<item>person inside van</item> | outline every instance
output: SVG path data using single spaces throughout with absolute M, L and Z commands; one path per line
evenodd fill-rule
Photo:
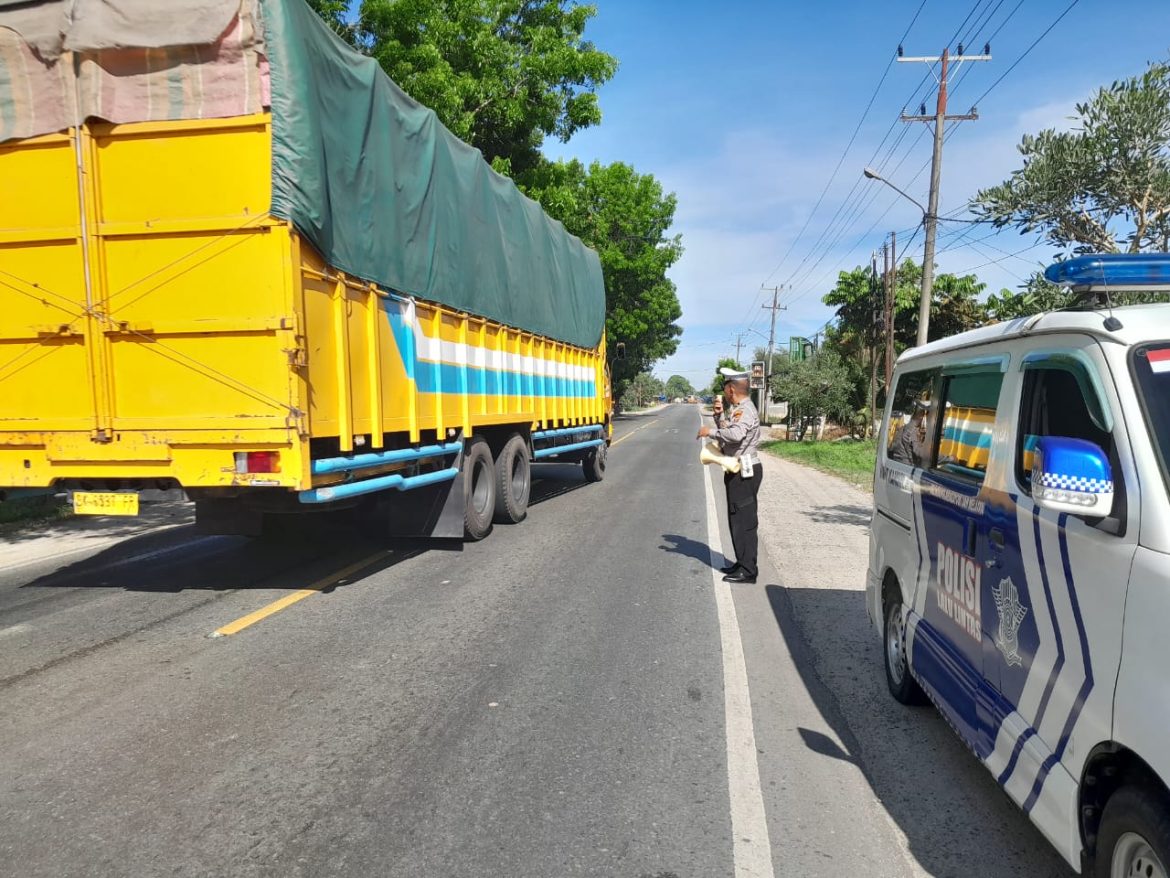
M 930 401 L 918 399 L 914 401 L 911 418 L 899 428 L 890 445 L 888 455 L 890 459 L 914 466 L 923 466 L 927 457 L 926 426 L 926 417 L 930 408 Z

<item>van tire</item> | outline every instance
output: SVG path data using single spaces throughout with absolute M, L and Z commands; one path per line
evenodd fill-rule
M 925 703 L 926 699 L 923 691 L 911 674 L 906 654 L 904 615 L 900 597 L 893 597 L 886 603 L 883 624 L 883 661 L 888 687 L 891 694 L 898 702 L 907 705 L 919 705 Z
M 481 438 L 475 438 L 467 446 L 464 454 L 463 469 L 465 477 L 465 538 L 469 541 L 480 541 L 491 532 L 496 500 L 496 477 L 493 459 L 488 444 Z
M 608 444 L 603 443 L 588 449 L 583 455 L 582 462 L 584 477 L 587 482 L 593 483 L 602 481 L 605 475 L 607 460 Z
M 508 524 L 520 523 L 526 516 L 531 490 L 531 464 L 527 442 L 521 434 L 513 434 L 504 445 L 495 459 L 496 485 L 494 522 Z
M 1146 868 L 1138 868 L 1144 856 L 1151 874 L 1165 874 L 1170 865 L 1170 804 L 1164 794 L 1144 786 L 1131 785 L 1120 788 L 1108 799 L 1103 812 L 1097 842 L 1093 874 L 1098 878 L 1114 878 L 1119 875 L 1147 875 Z M 1150 855 L 1160 861 L 1161 873 L 1156 864 L 1147 863 Z

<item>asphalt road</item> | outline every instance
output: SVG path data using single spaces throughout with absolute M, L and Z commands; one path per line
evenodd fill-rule
M 1001 793 L 961 749 L 940 743 L 936 716 L 878 710 L 859 716 L 857 690 L 871 690 L 882 679 L 859 661 L 853 678 L 838 679 L 824 670 L 834 627 L 863 631 L 865 620 L 842 616 L 844 604 L 793 598 L 766 557 L 760 585 L 731 590 L 714 582 L 705 473 L 697 462 L 695 407 L 671 406 L 660 413 L 620 421 L 605 482 L 587 486 L 576 466 L 540 466 L 529 518 L 459 552 L 391 553 L 332 528 L 281 546 L 194 535 L 183 507 L 155 513 L 167 526 L 151 530 L 132 523 L 69 525 L 52 541 L 26 534 L 0 538 L 0 871 L 19 876 L 130 875 L 629 876 L 633 878 L 736 876 L 1067 874 L 1020 817 L 1015 825 Z M 961 792 L 939 785 L 919 800 L 891 787 L 897 769 L 865 762 L 892 754 L 970 781 Z M 212 633 L 302 589 L 309 595 L 229 636 Z M 941 810 L 964 808 L 944 832 L 923 833 Z M 1002 838 L 1025 849 L 989 860 L 983 852 Z M 857 741 L 902 742 L 868 750 Z

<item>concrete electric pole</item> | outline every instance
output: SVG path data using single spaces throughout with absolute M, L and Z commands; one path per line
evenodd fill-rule
M 925 104 L 921 108 L 922 112 L 917 115 L 901 114 L 903 122 L 933 122 L 935 127 L 929 200 L 924 216 L 925 240 L 917 344 L 921 346 L 927 342 L 928 336 L 934 270 L 943 141 L 946 122 L 979 119 L 974 107 L 970 113 L 962 115 L 947 115 L 948 81 L 951 59 L 949 49 L 945 49 L 940 57 L 903 57 L 899 46 L 898 62 L 941 63 L 936 109 L 934 116 L 925 114 Z M 987 44 L 982 55 L 967 56 L 963 54 L 963 48 L 960 43 L 956 63 L 993 60 Z
M 769 289 L 773 294 L 771 306 L 766 304 L 761 307 L 771 311 L 771 316 L 767 355 L 765 367 L 765 385 L 761 395 L 761 419 L 763 423 L 767 423 L 768 408 L 770 399 L 770 380 L 772 372 L 774 355 L 776 316 L 778 311 L 786 310 L 786 306 L 778 306 L 778 297 L 783 286 L 777 286 Z M 761 287 L 766 292 L 769 288 Z

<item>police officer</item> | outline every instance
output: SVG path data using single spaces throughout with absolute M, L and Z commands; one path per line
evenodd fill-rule
M 730 526 L 736 562 L 722 569 L 724 581 L 736 583 L 755 583 L 758 575 L 758 518 L 757 499 L 762 477 L 762 469 L 758 454 L 760 423 L 756 408 L 750 398 L 748 373 L 721 367 L 720 372 L 723 378 L 723 395 L 716 398 L 714 405 L 715 427 L 700 427 L 698 438 L 712 437 L 718 442 L 722 454 L 737 457 L 740 462 L 740 472 L 724 474 Z

